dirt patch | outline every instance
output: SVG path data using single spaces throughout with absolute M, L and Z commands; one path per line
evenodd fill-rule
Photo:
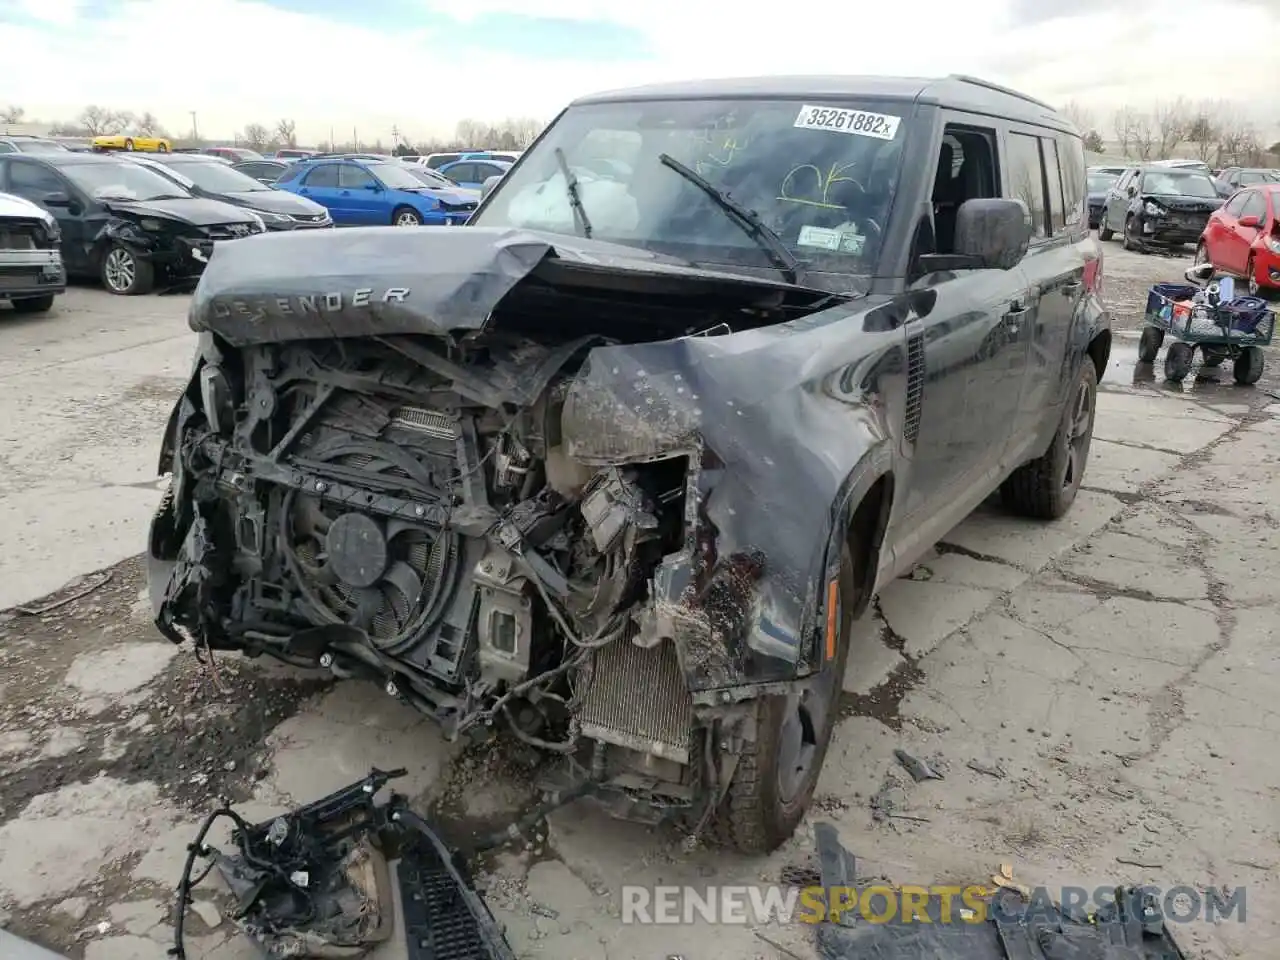
M 111 578 L 100 588 L 43 616 L 0 613 L 0 693 L 0 825 L 17 816 L 36 797 L 104 775 L 129 784 L 152 781 L 165 799 L 183 808 L 204 809 L 214 795 L 246 800 L 253 781 L 265 774 L 265 735 L 309 697 L 330 687 L 331 681 L 269 675 L 256 664 L 237 657 L 216 660 L 216 674 L 187 648 L 176 649 L 154 629 L 141 593 L 145 580 L 137 557 L 110 568 Z M 72 596 L 102 576 L 91 574 L 60 592 Z M 40 610 L 60 598 L 56 595 L 26 606 Z

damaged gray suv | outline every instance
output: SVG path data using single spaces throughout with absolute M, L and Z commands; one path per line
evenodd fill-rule
M 449 737 L 499 728 L 564 759 L 564 773 L 622 815 L 718 828 L 744 851 L 772 850 L 792 834 L 808 806 L 839 712 L 853 623 L 873 596 L 994 491 L 1019 515 L 1051 521 L 1071 507 L 1088 461 L 1097 384 L 1110 354 L 1109 322 L 1098 298 L 1102 264 L 1087 227 L 1084 160 L 1079 132 L 1044 104 L 969 77 L 930 81 L 871 78 L 773 78 L 669 85 L 586 97 L 567 108 L 490 192 L 467 227 L 325 231 L 250 238 L 217 251 L 197 288 L 189 319 L 201 337 L 192 377 L 168 424 L 159 468 L 172 479 L 150 534 L 151 587 L 159 628 L 172 641 L 325 667 L 342 677 L 364 677 L 437 719 Z

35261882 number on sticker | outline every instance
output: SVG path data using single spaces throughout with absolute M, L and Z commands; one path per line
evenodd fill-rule
M 793 126 L 802 129 L 815 129 L 876 138 L 888 141 L 894 139 L 901 121 L 900 117 L 844 108 L 805 104 L 801 109 Z

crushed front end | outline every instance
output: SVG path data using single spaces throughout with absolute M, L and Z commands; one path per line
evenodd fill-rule
M 195 295 L 191 323 L 202 335 L 193 376 L 171 419 L 160 468 L 173 478 L 150 534 L 151 588 L 159 629 L 171 640 L 328 668 L 341 677 L 364 677 L 436 718 L 449 738 L 501 724 L 538 748 L 567 755 L 631 816 L 704 815 L 728 774 L 723 767 L 751 701 L 766 685 L 794 680 L 811 655 L 800 638 L 817 613 L 808 568 L 823 561 L 829 499 L 838 483 L 820 453 L 805 458 L 792 425 L 758 439 L 797 471 L 785 478 L 741 432 L 760 396 L 773 396 L 765 365 L 790 362 L 766 341 L 734 345 L 733 380 L 716 386 L 704 355 L 727 317 L 740 327 L 802 316 L 831 297 L 716 275 L 651 274 L 647 282 L 581 287 L 564 273 L 570 254 L 531 234 L 453 231 L 356 231 L 260 237 L 214 258 Z M 341 270 L 317 270 L 311 250 L 343 257 Z M 748 516 L 760 496 L 780 501 L 771 518 Z M 821 496 L 804 496 L 807 475 L 831 483 Z

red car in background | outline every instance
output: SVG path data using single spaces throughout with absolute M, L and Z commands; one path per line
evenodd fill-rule
M 1197 247 L 1196 262 L 1211 262 L 1218 271 L 1246 279 L 1250 294 L 1280 293 L 1280 183 L 1259 185 L 1240 190 L 1225 204 L 1211 215 Z

